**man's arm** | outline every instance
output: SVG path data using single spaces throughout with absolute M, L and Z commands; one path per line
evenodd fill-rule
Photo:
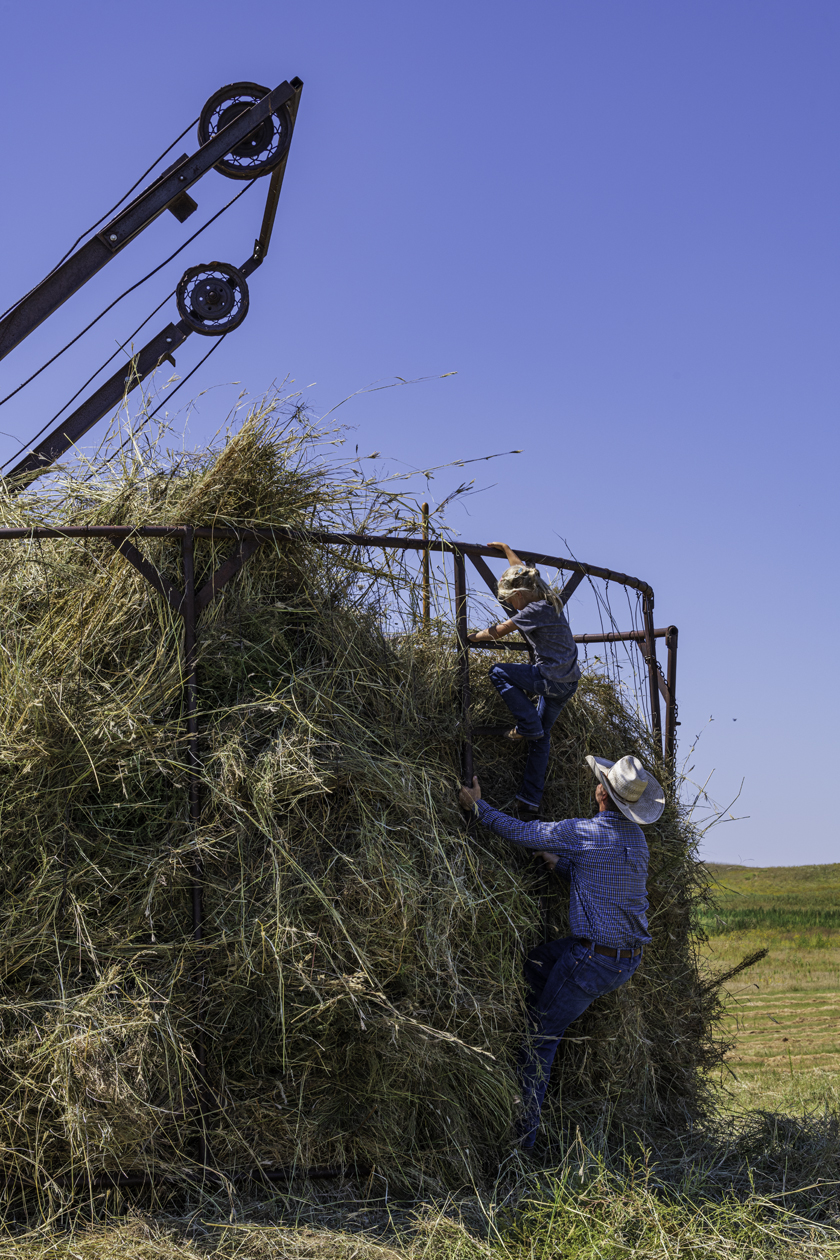
M 474 775 L 472 788 L 462 787 L 459 793 L 459 802 L 462 808 L 473 811 L 482 823 L 498 835 L 543 856 L 547 854 L 557 855 L 553 868 L 568 873 L 571 851 L 578 847 L 576 836 L 568 820 L 546 823 L 535 821 L 522 822 L 492 808 L 482 799 L 478 778 Z

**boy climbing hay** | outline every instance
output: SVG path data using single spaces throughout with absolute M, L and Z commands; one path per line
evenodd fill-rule
M 515 609 L 512 618 L 468 636 L 471 642 L 496 641 L 517 629 L 533 651 L 533 664 L 494 664 L 489 671 L 490 679 L 515 718 L 517 724 L 506 734 L 509 739 L 526 741 L 528 750 L 524 774 L 517 798 L 526 812 L 536 816 L 542 799 L 549 756 L 551 727 L 576 690 L 580 676 L 577 648 L 564 613 L 560 597 L 539 574 L 536 568 L 527 566 L 505 543 L 495 542 L 488 545 L 503 550 L 510 564 L 498 582 L 498 601 Z M 536 707 L 529 699 L 536 696 Z

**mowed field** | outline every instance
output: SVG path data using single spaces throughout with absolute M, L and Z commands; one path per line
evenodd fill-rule
M 710 937 L 704 952 L 709 969 L 719 974 L 759 948 L 768 948 L 768 957 L 733 979 L 725 988 L 729 1000 L 725 1030 L 737 1039 L 722 1081 L 734 1109 L 764 1107 L 774 1110 L 798 1113 L 840 1104 L 840 863 L 821 866 L 754 868 L 708 864 L 716 885 L 717 913 L 702 915 L 701 924 Z

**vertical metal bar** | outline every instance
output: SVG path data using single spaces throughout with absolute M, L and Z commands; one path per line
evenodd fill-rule
M 665 730 L 665 755 L 667 760 L 673 764 L 676 753 L 676 741 L 677 713 L 676 690 L 678 634 L 677 626 L 668 626 L 665 639 L 667 649 L 666 682 L 668 690 Z
M 549 920 L 550 912 L 550 898 L 552 890 L 551 879 L 551 871 L 546 871 L 544 878 L 545 881 L 543 893 L 539 895 L 539 900 L 542 935 L 542 942 L 547 944 L 550 939 L 550 924 Z
M 473 748 L 470 721 L 470 693 L 469 648 L 467 641 L 467 603 L 465 561 L 463 553 L 456 551 L 454 555 L 454 587 L 461 695 L 461 705 L 464 740 L 462 751 L 462 767 L 463 781 L 467 786 L 471 786 L 474 772 L 473 761 Z
M 187 757 L 189 768 L 189 815 L 193 837 L 197 836 L 200 819 L 198 715 L 196 635 L 196 613 L 193 527 L 187 526 L 183 538 L 184 599 L 183 607 L 184 627 L 184 696 L 188 738 Z M 195 1044 L 199 1084 L 197 1106 L 199 1123 L 198 1154 L 200 1164 L 206 1168 L 209 1154 L 206 1133 L 206 1119 L 208 1092 L 206 1041 L 203 1027 L 205 975 L 203 966 L 196 978 L 198 994 L 196 1017 L 197 1033 Z M 203 934 L 203 864 L 197 852 L 192 867 L 192 935 L 194 941 L 201 942 Z
M 661 748 L 662 730 L 659 694 L 658 675 L 658 669 L 656 657 L 656 643 L 654 635 L 653 608 L 653 599 L 648 596 L 643 596 L 642 606 L 645 635 L 645 654 L 647 659 L 652 731 Z
M 423 628 L 428 630 L 430 622 L 430 557 L 428 549 L 424 549 L 422 556 L 422 581 L 423 603 Z M 425 501 L 422 505 L 422 536 L 424 541 L 428 543 L 429 533 L 429 504 Z

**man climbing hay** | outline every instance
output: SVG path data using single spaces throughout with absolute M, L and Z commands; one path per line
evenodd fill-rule
M 537 946 L 527 954 L 524 965 L 530 1030 L 518 1058 L 524 1108 L 519 1141 L 525 1151 L 534 1148 L 541 1109 L 558 1045 L 569 1024 L 580 1016 L 595 999 L 614 990 L 630 979 L 641 961 L 643 947 L 649 943 L 646 885 L 648 849 L 641 827 L 659 819 L 665 804 L 661 787 L 634 756 L 625 756 L 615 763 L 588 755 L 586 761 L 598 780 L 595 795 L 599 811 L 592 819 L 570 819 L 554 822 L 520 821 L 495 810 L 482 799 L 477 775 L 471 788 L 461 787 L 458 802 L 495 833 L 536 853 L 550 868 L 570 876 L 570 936 Z

